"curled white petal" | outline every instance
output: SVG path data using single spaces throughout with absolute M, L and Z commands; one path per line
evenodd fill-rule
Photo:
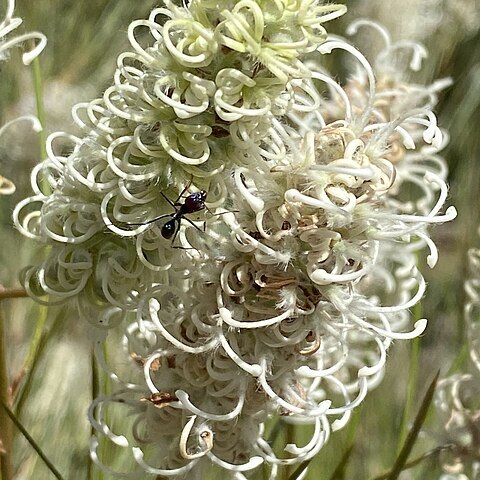
M 245 392 L 240 391 L 237 405 L 232 411 L 226 414 L 216 414 L 204 411 L 195 406 L 190 402 L 188 393 L 182 390 L 178 390 L 174 392 L 176 396 L 182 405 L 182 408 L 184 408 L 192 413 L 208 420 L 217 421 L 228 421 L 233 419 L 239 416 L 242 410 L 245 399 Z
M 210 460 L 214 463 L 229 471 L 234 472 L 242 472 L 251 470 L 256 468 L 263 463 L 263 458 L 259 456 L 252 456 L 248 461 L 243 464 L 233 464 L 220 459 L 211 452 L 208 452 L 207 455 Z

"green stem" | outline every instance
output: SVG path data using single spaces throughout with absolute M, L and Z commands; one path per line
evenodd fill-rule
M 413 448 L 423 425 L 432 402 L 438 379 L 441 371 L 439 369 L 425 394 L 419 410 L 414 420 L 412 427 L 409 431 L 404 443 L 389 475 L 387 480 L 397 480 L 404 467 Z
M 31 386 L 36 368 L 37 368 L 40 356 L 45 347 L 47 340 L 47 333 L 45 330 L 45 326 L 47 318 L 47 307 L 38 307 L 40 308 L 36 326 L 33 336 L 30 342 L 28 355 L 24 362 L 21 372 L 25 372 L 25 377 L 21 388 L 15 398 L 15 412 L 18 417 L 21 418 L 24 405 L 29 396 Z
M 100 393 L 100 374 L 96 360 L 93 350 L 91 352 L 91 373 L 92 375 L 91 380 L 92 400 L 96 398 Z M 94 476 L 93 465 L 90 455 L 88 455 L 87 466 L 87 480 L 93 480 Z M 95 430 L 93 426 L 91 426 L 90 431 L 91 436 L 95 435 Z M 103 478 L 103 473 L 101 473 L 101 477 Z
M 1 446 L 3 451 L 0 457 L 0 471 L 2 480 L 12 480 L 14 475 L 12 459 L 12 453 L 13 437 L 12 424 L 5 407 L 0 406 L 0 420 L 1 430 L 0 434 Z M 4 328 L 4 323 L 3 306 L 0 301 L 0 400 L 3 406 L 10 405 L 10 386 L 8 372 L 6 353 L 6 342 Z
M 42 340 L 44 329 L 46 323 L 47 317 L 48 307 L 44 306 L 39 306 L 39 313 L 33 337 L 30 346 L 29 353 L 26 360 L 24 364 L 24 371 L 29 371 L 36 360 L 40 344 Z
M 440 446 L 415 458 L 415 459 L 408 462 L 403 465 L 402 471 L 407 470 L 416 466 L 432 457 L 437 456 L 442 452 L 448 450 L 452 450 L 455 446 L 451 444 L 447 444 L 449 445 Z M 373 480 L 388 480 L 389 476 L 390 476 L 390 472 L 389 472 L 374 478 Z
M 409 429 L 409 422 L 412 414 L 414 402 L 416 395 L 416 390 L 419 373 L 419 365 L 421 346 L 421 341 L 420 337 L 415 337 L 411 343 L 410 352 L 410 356 L 407 391 L 398 440 L 397 449 L 397 456 L 400 451 L 401 447 L 404 443 Z M 413 307 L 412 316 L 416 322 L 418 320 L 422 317 L 423 311 L 422 301 L 420 301 Z
M 42 130 L 39 134 L 39 150 L 41 159 L 45 159 L 47 155 L 46 150 L 46 134 L 45 130 L 46 122 L 44 106 L 43 99 L 43 86 L 41 70 L 40 63 L 38 57 L 33 60 L 32 65 L 33 84 L 35 93 L 37 116 L 39 121 L 42 126 Z M 44 187 L 47 185 L 41 185 Z
M 293 424 L 287 423 L 285 427 L 286 444 L 294 444 L 295 442 L 295 427 Z M 285 466 L 283 470 L 283 474 L 282 476 L 283 480 L 288 480 L 291 478 L 290 475 L 290 471 L 288 467 L 289 466 Z
M 63 480 L 63 478 L 59 472 L 46 456 L 39 446 L 34 440 L 23 425 L 19 421 L 16 417 L 14 413 L 8 408 L 7 404 L 2 401 L 1 405 L 3 409 L 7 414 L 9 418 L 15 425 L 20 431 L 45 463 L 54 476 L 59 480 Z M 6 477 L 2 477 L 2 480 L 8 478 Z
M 346 472 L 349 460 L 350 460 L 352 452 L 355 447 L 355 438 L 361 418 L 361 414 L 364 404 L 362 403 L 354 413 L 350 421 L 349 428 L 347 436 L 345 443 L 347 447 L 337 466 L 334 471 L 330 477 L 330 480 L 341 480 L 345 479 Z
M 419 337 L 412 340 L 409 359 L 410 357 L 408 380 L 405 402 L 397 445 L 397 454 L 399 453 L 402 445 L 403 445 L 409 429 L 409 423 L 413 409 L 414 401 L 416 394 L 416 386 L 418 378 L 418 368 L 420 353 L 420 345 L 421 341 Z M 416 321 L 419 317 L 415 316 Z
M 456 372 L 462 371 L 466 369 L 465 367 L 468 361 L 469 357 L 469 346 L 465 341 L 462 345 L 458 353 L 454 359 L 446 375 L 446 376 L 450 376 Z
M 28 392 L 32 377 L 31 370 L 35 365 L 41 350 L 42 345 L 45 339 L 44 333 L 48 310 L 44 305 L 39 308 L 39 313 L 32 339 L 30 345 L 29 352 L 23 366 L 23 371 L 28 372 L 24 388 L 20 397 L 17 401 L 17 408 L 16 413 L 20 416 L 24 401 Z M 43 159 L 47 157 L 46 149 L 45 114 L 43 100 L 43 90 L 41 70 L 39 59 L 35 58 L 32 63 L 33 84 L 35 93 L 37 116 L 42 126 L 42 130 L 39 134 L 39 148 L 40 158 Z M 51 193 L 51 190 L 47 180 L 42 178 L 40 182 L 42 192 L 47 195 Z
M 92 355 L 94 361 L 96 366 L 97 390 L 93 392 L 96 396 L 101 395 L 108 395 L 110 390 L 107 375 L 105 375 L 104 371 L 99 368 L 98 364 L 94 355 Z M 102 459 L 106 459 L 105 460 L 108 465 L 111 454 L 108 443 L 105 440 L 105 436 L 101 435 L 98 440 L 99 444 L 98 450 L 100 453 Z M 103 354 L 105 360 L 108 364 L 108 345 L 105 341 L 102 346 Z M 101 470 L 97 476 L 98 480 L 102 480 L 105 478 L 103 470 Z M 105 414 L 105 419 L 107 423 L 110 421 L 108 410 Z

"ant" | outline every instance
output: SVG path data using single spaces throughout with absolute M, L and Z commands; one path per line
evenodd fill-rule
M 189 183 L 182 191 L 174 203 L 160 191 L 160 193 L 163 197 L 174 209 L 174 213 L 170 214 L 164 214 L 140 224 L 132 224 L 135 225 L 146 225 L 157 221 L 163 218 L 170 217 L 170 218 L 161 228 L 161 235 L 166 239 L 170 239 L 173 237 L 174 240 L 179 231 L 182 219 L 187 221 L 198 230 L 201 230 L 188 218 L 185 215 L 198 212 L 202 210 L 206 209 L 205 201 L 206 201 L 207 192 L 203 190 L 189 194 L 184 200 L 184 203 L 179 203 L 179 201 L 190 185 Z

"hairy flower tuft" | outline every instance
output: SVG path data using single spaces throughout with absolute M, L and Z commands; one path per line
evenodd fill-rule
M 429 247 L 428 266 L 434 267 L 438 254 L 427 227 L 455 218 L 455 208 L 442 211 L 447 195 L 445 164 L 439 153 L 446 141 L 432 111 L 438 86 L 412 85 L 394 58 L 398 48 L 382 27 L 366 22 L 353 25 L 371 27 L 387 41 L 373 65 L 345 39 L 326 37 L 323 23 L 344 13 L 344 7 L 313 1 L 194 1 L 179 8 L 169 1 L 146 19 L 133 22 L 128 32 L 133 51 L 120 55 L 113 83 L 100 99 L 74 107 L 73 116 L 84 137 L 55 133 L 48 140 L 49 159 L 31 175 L 35 195 L 17 205 L 14 224 L 27 235 L 53 246 L 49 258 L 25 271 L 25 283 L 32 297 L 54 301 L 75 300 L 81 316 L 102 328 L 126 324 L 123 344 L 134 368 L 131 381 L 122 380 L 102 356 L 98 335 L 97 357 L 119 389 L 94 401 L 88 415 L 98 435 L 105 435 L 120 451 L 129 452 L 138 469 L 130 473 L 180 477 L 194 471 L 198 477 L 210 463 L 229 472 L 240 479 L 264 462 L 274 478 L 281 466 L 306 462 L 318 453 L 333 432 L 344 427 L 353 411 L 382 379 L 388 350 L 393 340 L 415 338 L 426 329 L 426 319 L 411 325 L 408 311 L 425 294 L 425 280 L 416 266 L 416 252 Z M 265 424 L 270 417 L 311 426 L 306 445 L 289 444 L 275 452 L 265 438 Z M 341 86 L 325 68 L 323 57 L 339 50 L 351 56 L 359 68 Z M 107 426 L 109 408 L 126 408 L 134 419 L 130 433 L 116 434 Z M 69 155 L 55 154 L 55 140 L 61 136 L 71 144 Z M 145 48 L 135 39 L 138 28 L 148 29 L 153 41 Z M 49 180 L 53 193 L 47 195 L 38 184 L 39 173 Z M 92 439 L 92 458 L 108 472 L 97 450 L 98 439 Z M 417 61 L 421 47 L 410 46 Z

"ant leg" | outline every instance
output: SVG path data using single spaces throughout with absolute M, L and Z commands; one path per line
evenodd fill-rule
M 174 208 L 175 212 L 178 210 L 177 207 L 177 205 L 173 202 L 162 192 L 160 192 L 160 193 L 165 200 Z
M 202 230 L 196 225 L 195 224 L 195 223 L 188 218 L 183 216 L 182 217 L 183 219 L 187 221 L 195 228 L 199 231 L 202 232 Z
M 179 201 L 191 185 L 193 179 L 193 175 L 188 183 L 179 195 L 175 202 L 174 203 L 177 207 Z
M 208 212 L 209 212 L 212 217 L 214 216 L 218 216 L 222 215 L 226 213 L 239 213 L 239 211 L 238 210 L 234 210 L 226 211 L 218 213 L 213 214 L 208 208 L 206 208 Z M 203 226 L 203 232 L 207 231 L 206 230 L 206 221 L 204 221 Z
M 185 216 L 182 215 L 182 219 L 187 221 L 188 222 L 196 229 L 201 232 L 205 232 L 206 230 L 206 221 L 203 222 L 203 230 L 198 227 L 194 222 Z M 213 216 L 218 216 L 226 213 L 239 212 L 237 211 L 225 211 L 227 212 L 222 212 L 214 214 L 211 215 Z
M 147 225 L 155 222 L 163 218 L 170 217 L 173 215 L 171 214 L 164 214 L 149 220 L 145 222 L 139 223 L 129 223 L 128 225 L 136 226 L 141 225 Z
M 171 248 L 175 249 L 188 250 L 194 250 L 198 251 L 199 250 L 193 247 L 189 247 L 175 246 L 171 245 L 173 246 Z
M 172 240 L 171 244 L 173 248 L 177 248 L 178 247 L 173 247 L 173 245 L 178 234 L 180 229 L 181 224 L 180 219 L 177 219 L 176 222 L 176 226 L 174 234 Z M 182 248 L 181 246 L 180 248 Z
M 205 205 L 205 210 L 213 216 L 213 214 L 211 210 Z
M 177 227 L 171 243 L 172 248 L 176 249 L 189 250 L 194 250 L 198 251 L 198 249 L 191 247 L 175 246 L 173 245 L 177 235 L 180 229 L 181 223 L 180 225 L 180 220 L 178 220 Z M 183 217 L 182 218 L 190 222 L 197 230 L 201 231 L 194 223 L 187 218 Z
M 231 210 L 217 213 L 213 214 L 207 207 L 205 207 L 208 212 L 209 212 L 211 216 L 219 216 L 228 213 L 239 213 L 239 211 L 237 210 Z

